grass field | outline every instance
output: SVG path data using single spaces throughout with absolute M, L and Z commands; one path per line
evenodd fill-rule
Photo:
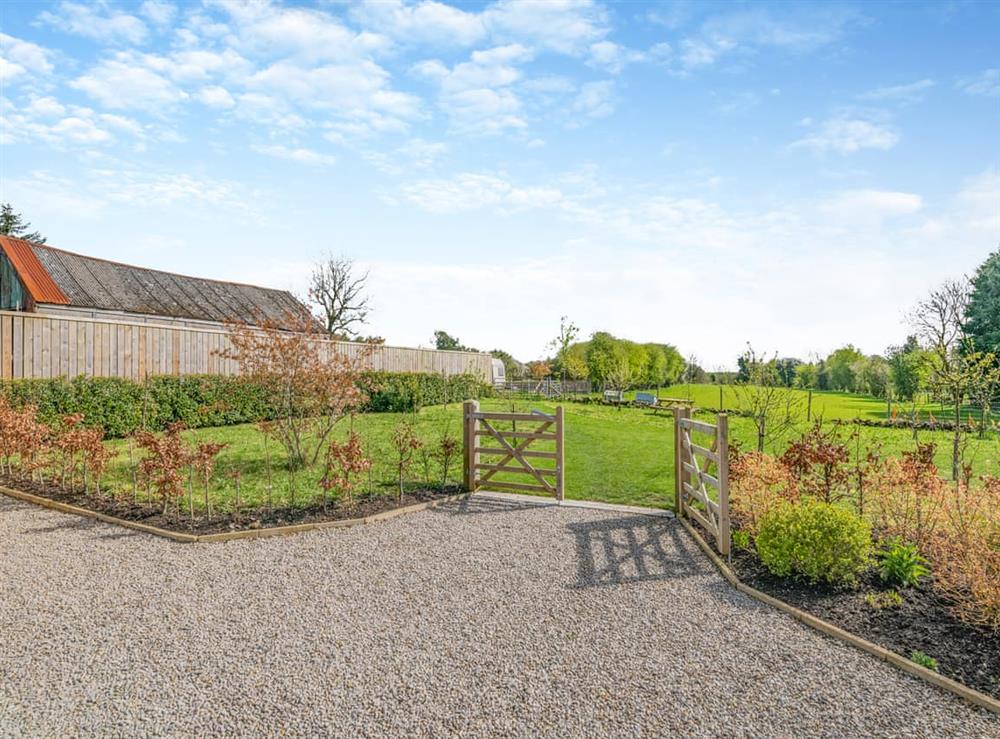
M 566 475 L 567 498 L 668 508 L 672 504 L 674 467 L 671 415 L 653 415 L 649 410 L 568 403 L 565 407 Z M 245 506 L 266 504 L 267 474 L 263 438 L 253 425 L 186 431 L 190 440 L 224 442 L 230 445 L 220 454 L 212 489 L 213 505 L 230 509 L 236 484 L 227 475 L 236 468 L 243 474 L 241 495 Z M 419 437 L 430 447 L 445 432 L 461 439 L 461 405 L 429 407 L 416 414 L 366 414 L 353 421 L 375 463 L 370 479 L 366 479 L 360 489 L 389 494 L 394 490 L 395 480 L 390 442 L 393 427 L 404 418 L 412 423 Z M 290 475 L 283 469 L 283 450 L 271 441 L 268 448 L 273 460 L 273 498 L 276 505 L 315 499 L 321 471 L 317 469 Z M 896 455 L 915 446 L 910 430 L 861 428 L 855 449 L 862 452 L 877 444 L 886 455 Z M 999 471 L 994 461 L 1000 459 L 1000 441 L 970 439 L 967 454 L 977 474 Z M 131 490 L 127 445 L 120 441 L 110 443 L 117 454 L 107 481 L 120 490 Z M 443 474 L 437 459 L 423 460 L 418 456 L 406 479 L 412 484 L 440 484 Z M 837 412 L 842 417 L 854 417 L 866 399 L 830 393 L 824 400 L 828 420 Z M 554 411 L 555 405 L 546 401 L 483 400 L 483 410 Z M 949 469 L 949 433 L 921 431 L 919 440 L 938 443 L 936 462 L 943 471 Z M 751 449 L 755 444 L 756 433 L 749 419 L 731 418 L 731 439 Z M 768 439 L 768 451 L 783 451 L 789 439 L 808 428 L 805 422 L 782 438 Z M 461 457 L 457 454 L 447 477 L 452 484 L 461 482 Z M 692 393 L 718 392 L 716 387 L 693 387 Z M 338 432 L 343 437 L 350 430 L 346 420 Z M 202 495 L 200 484 L 196 484 L 196 506 Z M 682 397 L 675 386 L 670 397 Z
M 884 419 L 891 417 L 890 407 L 885 400 L 863 395 L 841 392 L 812 390 L 811 417 L 827 420 Z M 659 389 L 659 397 L 693 400 L 696 406 L 706 408 L 720 408 L 720 391 L 724 409 L 738 408 L 740 403 L 739 389 L 734 386 L 710 385 L 676 385 Z M 950 420 L 954 414 L 952 410 L 943 407 L 922 397 L 914 406 L 925 421 L 931 413 L 938 420 Z M 809 391 L 793 389 L 793 393 L 804 412 L 809 402 Z M 914 407 L 911 403 L 900 402 L 891 404 L 900 416 L 907 417 Z M 978 419 L 978 411 L 970 406 L 962 409 L 963 420 L 971 414 Z M 634 397 L 634 391 L 626 396 Z

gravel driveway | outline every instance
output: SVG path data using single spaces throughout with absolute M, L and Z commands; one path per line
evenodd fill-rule
M 827 639 L 730 589 L 673 520 L 575 508 L 533 507 L 480 498 L 370 526 L 219 545 L 183 545 L 0 498 L 0 736 L 73 735 L 214 735 L 469 736 L 817 736 L 1000 736 L 1000 721 L 846 646 Z

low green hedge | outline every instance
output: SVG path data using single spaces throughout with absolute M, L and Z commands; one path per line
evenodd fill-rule
M 0 382 L 0 391 L 16 406 L 31 404 L 38 406 L 40 421 L 54 425 L 62 415 L 83 413 L 86 425 L 103 427 L 109 437 L 126 436 L 143 427 L 159 431 L 171 422 L 180 421 L 190 428 L 231 425 L 256 422 L 274 417 L 265 395 L 253 382 L 237 377 L 197 375 L 184 377 L 154 376 L 143 382 L 117 378 L 94 378 L 90 377 L 10 380 Z M 447 377 L 431 374 L 370 372 L 364 375 L 361 384 L 370 397 L 364 410 L 372 412 L 410 412 L 424 406 L 455 402 L 485 394 L 490 388 L 472 375 Z
M 369 372 L 364 374 L 360 384 L 370 398 L 366 410 L 373 412 L 412 412 L 426 406 L 460 402 L 466 399 L 483 397 L 489 394 L 491 387 L 474 375 L 467 374 L 450 376 L 422 373 L 403 373 Z

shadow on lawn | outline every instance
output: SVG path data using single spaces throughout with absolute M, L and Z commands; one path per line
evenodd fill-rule
M 691 549 L 691 542 L 678 524 L 674 520 L 637 515 L 613 519 L 606 519 L 571 524 L 567 527 L 574 534 L 577 552 L 577 580 L 573 588 L 584 588 L 673 579 L 703 574 L 703 563 Z

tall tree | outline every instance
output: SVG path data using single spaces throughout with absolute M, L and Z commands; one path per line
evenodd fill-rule
M 911 401 L 915 399 L 923 384 L 924 369 L 926 365 L 926 359 L 916 336 L 910 335 L 902 346 L 891 346 L 887 351 L 891 384 L 895 397 L 899 400 Z
M 965 329 L 965 319 L 970 299 L 971 285 L 967 280 L 953 281 L 946 282 L 917 304 L 909 319 L 927 346 L 928 381 L 931 388 L 951 405 L 955 421 L 952 448 L 952 479 L 959 480 L 961 461 L 961 438 L 963 431 L 961 420 L 961 408 L 966 399 L 977 397 L 984 385 L 995 384 L 996 360 L 993 354 L 969 350 L 969 341 Z
M 369 298 L 366 293 L 368 274 L 358 272 L 353 261 L 346 257 L 330 255 L 314 266 L 311 276 L 308 293 L 310 299 L 320 312 L 327 333 L 340 337 L 349 338 L 357 334 L 357 328 L 364 324 L 369 314 Z
M 826 358 L 826 367 L 829 373 L 830 389 L 846 391 L 855 391 L 857 384 L 856 364 L 864 359 L 864 355 L 851 344 L 836 350 Z
M 441 350 L 462 351 L 475 352 L 479 350 L 471 347 L 464 346 L 457 337 L 454 337 L 445 331 L 441 330 L 436 330 L 433 335 L 436 349 Z
M 979 266 L 971 282 L 971 291 L 964 311 L 965 331 L 975 350 L 1000 353 L 1000 250 L 989 255 L 985 261 Z
M 46 244 L 46 238 L 37 231 L 30 231 L 31 224 L 25 220 L 20 212 L 16 212 L 10 203 L 3 203 L 0 207 L 0 235 L 6 235 L 15 237 L 38 244 Z
M 568 374 L 568 369 L 565 361 L 568 350 L 575 340 L 579 333 L 579 328 L 569 320 L 566 315 L 560 318 L 560 326 L 558 335 L 547 345 L 556 352 L 555 356 L 556 368 L 562 381 L 566 381 Z

